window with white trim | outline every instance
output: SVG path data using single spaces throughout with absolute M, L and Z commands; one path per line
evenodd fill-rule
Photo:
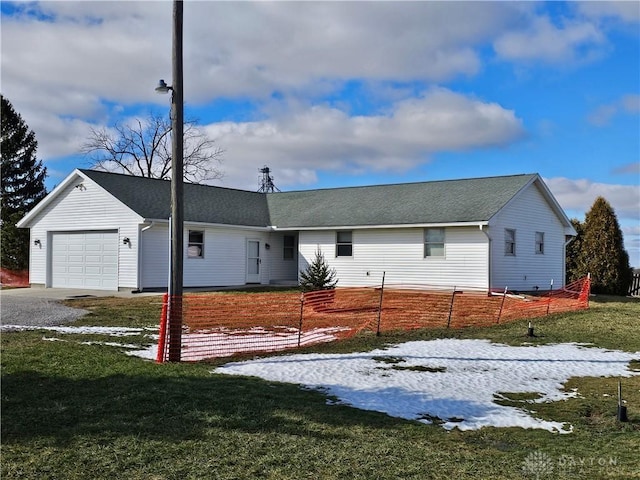
M 516 255 L 516 230 L 512 229 L 505 229 L 505 255 L 509 255 L 514 256 Z
M 348 257 L 353 256 L 353 252 L 352 231 L 338 231 L 336 235 L 336 257 Z
M 445 228 L 426 228 L 424 231 L 424 258 L 435 257 L 445 257 Z
M 544 232 L 536 232 L 535 235 L 535 253 L 538 254 L 544 254 Z
M 190 258 L 204 258 L 204 231 L 189 230 L 188 234 L 187 257 Z

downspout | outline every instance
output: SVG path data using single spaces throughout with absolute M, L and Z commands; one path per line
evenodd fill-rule
M 492 250 L 492 240 L 488 232 L 482 227 L 489 226 L 481 224 L 479 226 L 480 231 L 487 237 L 488 241 L 488 247 L 487 258 L 488 266 L 487 264 L 488 276 L 488 291 L 490 291 L 492 287 L 493 283 L 492 276 L 492 263 L 491 259 L 492 255 L 491 256 Z
M 137 246 L 137 276 L 136 274 L 137 280 L 137 290 L 131 293 L 142 293 L 141 280 L 141 269 L 142 263 L 141 259 L 142 251 L 142 233 L 150 229 L 155 226 L 155 221 L 151 221 L 151 223 L 143 228 L 139 232 Z

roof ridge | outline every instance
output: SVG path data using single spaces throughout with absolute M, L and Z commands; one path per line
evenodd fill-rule
M 461 182 L 479 180 L 489 180 L 499 178 L 503 179 L 517 177 L 530 177 L 539 176 L 539 173 L 520 173 L 522 174 L 500 175 L 496 175 L 484 177 L 459 178 L 455 179 L 448 179 L 432 180 L 409 182 L 390 183 L 363 185 L 359 185 L 339 187 L 324 187 L 324 188 L 293 190 L 289 191 L 268 193 L 268 195 L 276 195 L 292 193 L 299 193 L 334 190 L 361 189 L 379 187 L 410 186 L 415 185 L 422 185 L 449 182 Z
M 139 179 L 143 181 L 153 181 L 170 183 L 171 179 L 164 179 L 140 176 L 117 172 L 111 172 L 89 169 L 78 169 L 81 173 L 89 175 L 94 174 L 100 174 L 121 176 L 123 177 Z M 212 188 L 251 193 L 263 194 L 264 193 L 240 188 L 203 184 L 188 182 L 184 182 L 184 187 L 208 188 Z

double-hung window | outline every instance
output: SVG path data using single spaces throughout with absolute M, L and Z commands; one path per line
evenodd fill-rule
M 445 228 L 427 228 L 424 232 L 424 258 L 437 257 L 445 257 Z
M 512 229 L 505 229 L 505 255 L 514 256 L 516 255 L 516 230 Z
M 336 257 L 348 257 L 353 256 L 353 252 L 352 231 L 338 231 L 336 237 Z
M 538 254 L 544 254 L 544 233 L 542 232 L 536 232 L 535 235 L 535 253 Z
M 189 230 L 188 236 L 187 257 L 190 258 L 204 258 L 204 231 Z
M 288 260 L 294 260 L 295 244 L 295 236 L 285 235 L 283 241 L 283 259 Z

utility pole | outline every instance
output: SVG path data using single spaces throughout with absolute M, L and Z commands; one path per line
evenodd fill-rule
M 170 362 L 179 362 L 181 358 L 183 271 L 184 229 L 183 180 L 184 173 L 183 158 L 184 105 L 183 86 L 183 0 L 173 0 L 173 26 L 172 59 L 173 84 L 172 93 L 172 152 L 171 185 L 171 272 L 169 290 L 169 351 L 168 358 Z

